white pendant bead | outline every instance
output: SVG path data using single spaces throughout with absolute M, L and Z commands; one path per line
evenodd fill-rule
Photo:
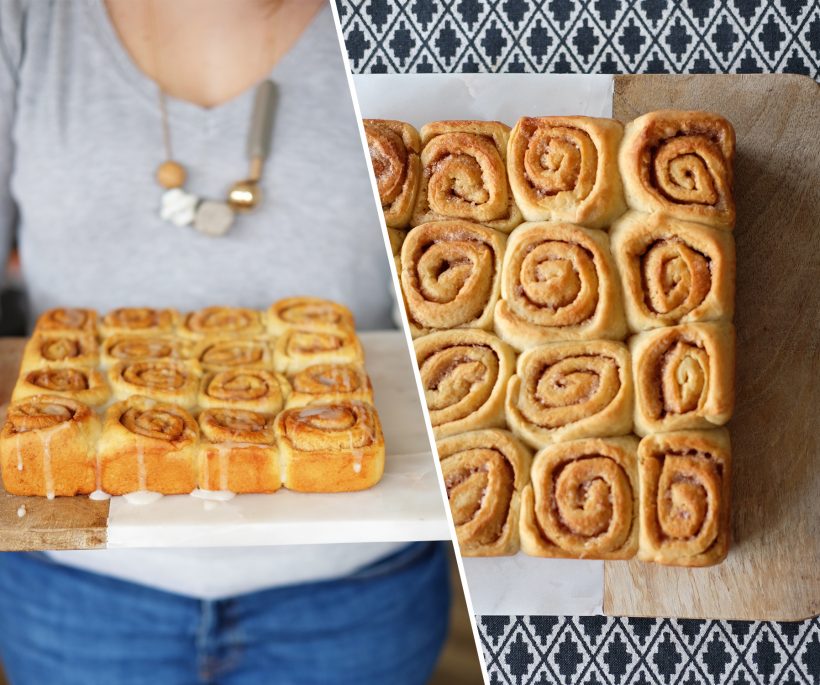
M 205 200 L 198 206 L 194 220 L 194 228 L 206 235 L 217 237 L 226 234 L 230 229 L 234 223 L 235 215 L 233 211 L 226 203 L 212 200 Z
M 196 196 L 179 188 L 173 188 L 166 191 L 162 194 L 160 214 L 162 219 L 168 221 L 177 226 L 187 226 L 192 224 L 195 218 L 197 205 L 200 200 Z

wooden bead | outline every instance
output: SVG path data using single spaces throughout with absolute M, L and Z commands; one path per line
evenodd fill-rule
M 187 175 L 185 168 L 177 162 L 172 160 L 167 160 L 158 167 L 156 173 L 156 180 L 163 188 L 180 188 L 185 182 Z

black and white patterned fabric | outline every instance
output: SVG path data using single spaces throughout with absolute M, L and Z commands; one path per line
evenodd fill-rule
M 711 684 L 754 685 L 820 683 L 820 619 L 793 623 L 656 619 L 652 618 L 479 616 L 480 634 L 491 685 L 543 685 L 547 684 L 586 685 L 692 685 Z
M 820 4 L 815 0 L 629 0 L 542 0 L 336 0 L 351 65 L 357 73 L 468 72 L 594 73 L 799 73 L 820 79 Z
M 820 3 L 816 0 L 583 0 L 496 0 L 335 0 L 353 73 L 493 72 L 572 73 L 801 73 L 820 81 Z M 698 685 L 704 683 L 740 685 L 820 685 L 820 619 L 791 623 L 591 617 L 480 616 L 479 629 L 491 685 L 627 685 Z

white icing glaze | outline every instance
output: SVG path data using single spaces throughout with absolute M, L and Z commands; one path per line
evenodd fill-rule
M 137 459 L 137 466 L 138 486 L 140 491 L 147 491 L 147 473 L 143 446 L 141 442 L 137 441 L 136 445 Z
M 20 434 L 18 433 L 16 437 L 17 462 L 17 470 L 22 472 L 24 467 L 22 454 L 20 442 Z
M 141 490 L 125 494 L 123 497 L 129 505 L 142 506 L 151 504 L 157 501 L 163 497 L 161 493 L 145 490 Z
M 197 488 L 189 494 L 190 496 L 207 501 L 218 502 L 225 502 L 230 500 L 237 496 L 233 492 L 225 490 L 209 490 Z
M 95 452 L 95 492 L 99 492 L 105 494 L 102 489 L 101 476 L 101 463 L 99 451 Z M 91 499 L 95 499 L 93 496 Z
M 103 501 L 111 499 L 111 495 L 105 492 L 98 486 L 96 490 L 89 494 L 89 499 L 96 501 Z
M 43 449 L 43 466 L 44 484 L 47 498 L 51 500 L 55 498 L 55 490 L 53 468 L 52 469 L 51 441 L 55 435 L 68 427 L 69 423 L 63 423 L 57 427 L 44 433 L 40 433 L 40 437 Z
M 220 478 L 220 491 L 228 491 L 228 478 L 229 460 L 230 448 L 225 445 L 219 445 L 218 447 Z
M 17 511 L 17 515 L 19 518 L 23 518 L 26 514 L 27 512 L 26 507 L 25 505 L 21 505 L 18 509 Z

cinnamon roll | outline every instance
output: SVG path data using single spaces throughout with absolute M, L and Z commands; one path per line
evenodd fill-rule
M 620 288 L 609 248 L 609 238 L 603 232 L 585 229 L 574 225 L 543 222 L 522 225 L 510 235 L 505 253 L 501 282 L 501 299 L 495 307 L 494 327 L 499 336 L 519 351 L 544 343 L 562 340 L 595 339 L 622 339 L 626 333 Z
M 34 333 L 25 346 L 21 367 L 22 371 L 34 369 L 61 366 L 94 367 L 99 363 L 99 349 L 95 337 L 90 333 L 66 331 L 67 332 L 48 332 Z
M 240 368 L 207 374 L 204 378 L 199 391 L 198 404 L 204 408 L 227 408 L 248 410 L 266 414 L 274 414 L 282 410 L 290 390 L 289 384 L 286 378 L 280 374 L 266 369 Z
M 632 427 L 633 391 L 629 352 L 623 343 L 611 341 L 553 343 L 527 350 L 518 357 L 516 373 L 509 381 L 506 399 L 507 422 L 514 433 L 534 448 L 542 448 L 552 443 L 580 438 L 628 434 Z
M 267 312 L 267 325 L 269 333 L 275 336 L 279 336 L 293 329 L 327 332 L 335 332 L 339 330 L 355 331 L 355 321 L 352 313 L 347 307 L 332 301 L 314 297 L 291 297 L 279 301 L 270 306 Z
M 437 441 L 437 448 L 461 554 L 465 556 L 495 556 L 516 554 L 519 546 L 518 526 L 520 506 L 520 493 L 529 480 L 531 456 L 527 448 L 509 432 L 496 429 L 487 429 L 456 435 Z
M 357 400 L 373 404 L 373 389 L 369 378 L 361 366 L 353 364 L 321 364 L 308 367 L 292 376 L 290 380 L 292 391 L 287 400 L 287 408 L 306 406 L 310 404 L 325 404 L 335 402 Z
M 196 350 L 195 357 L 204 370 L 215 371 L 232 369 L 240 367 L 247 368 L 272 368 L 272 354 L 268 342 L 260 338 L 245 338 L 230 337 L 226 338 L 210 338 L 200 344 Z
M 422 174 L 417 200 L 411 221 L 413 226 L 432 221 L 455 219 L 469 220 L 506 233 L 522 222 L 521 213 L 515 203 L 507 178 L 506 161 L 509 127 L 499 122 L 467 121 L 441 121 L 428 124 L 421 128 L 422 146 L 421 158 Z
M 193 408 L 196 404 L 200 378 L 200 374 L 194 366 L 183 361 L 167 359 L 148 359 L 143 361 L 129 362 L 119 362 L 108 370 L 108 378 L 116 400 L 124 400 L 133 395 L 140 395 L 164 402 L 172 402 L 189 409 Z
M 104 404 L 109 398 L 109 389 L 102 374 L 95 369 L 87 367 L 77 367 L 60 365 L 23 370 L 12 393 L 12 402 L 39 395 L 53 395 L 69 398 L 95 407 Z
M 492 329 L 493 308 L 499 296 L 501 269 L 506 237 L 494 230 L 464 221 L 429 222 L 412 230 L 402 246 L 400 280 L 411 330 L 414 337 L 436 330 L 458 328 L 471 328 Z
M 725 424 L 732 415 L 734 400 L 735 330 L 730 323 L 697 323 L 647 331 L 630 338 L 629 346 L 632 356 L 636 396 L 634 420 L 635 432 L 642 436 L 651 433 L 688 429 L 709 428 Z
M 631 436 L 612 438 L 590 438 L 560 443 L 546 447 L 534 457 L 531 475 L 532 483 L 524 489 L 520 527 L 522 551 L 532 556 L 589 559 L 619 560 L 633 558 L 638 548 L 638 483 L 636 463 L 637 440 Z
M 287 409 L 276 418 L 275 427 L 285 487 L 300 492 L 341 492 L 361 490 L 374 486 L 381 478 L 384 467 L 385 448 L 381 425 L 377 413 L 371 405 L 361 402 L 341 402 L 324 405 L 311 405 L 307 407 Z
M 504 412 L 505 389 L 515 366 L 515 354 L 511 347 L 490 333 L 478 330 L 465 329 L 438 332 L 416 339 L 414 343 L 416 358 L 435 436 L 439 438 L 480 428 L 504 427 L 505 423 Z
M 107 336 L 119 334 L 144 335 L 166 335 L 172 333 L 179 324 L 180 320 L 180 313 L 173 309 L 157 309 L 145 307 L 127 307 L 112 310 L 105 315 L 100 323 L 100 331 L 103 336 Z
M 728 553 L 730 538 L 731 461 L 729 433 L 725 428 L 705 431 L 679 431 L 648 436 L 641 440 L 638 450 L 640 485 L 640 540 L 639 559 L 669 565 L 695 567 L 714 565 L 724 560 Z
M 675 218 L 702 223 L 719 229 L 732 230 L 735 222 L 735 205 L 732 191 L 735 135 L 732 125 L 719 115 L 710 112 L 663 110 L 648 113 L 630 122 L 626 127 L 618 159 L 627 203 L 630 208 L 645 212 L 662 211 Z
M 96 444 L 100 431 L 100 423 L 95 413 L 86 405 L 73 399 L 51 395 L 38 395 L 10 404 L 0 438 L 0 469 L 5 489 L 9 494 L 27 496 L 68 496 L 91 493 L 96 487 L 95 456 Z
M 508 171 L 512 191 L 526 221 L 565 221 L 591 228 L 605 228 L 626 209 L 622 186 L 617 167 L 618 148 L 623 134 L 623 127 L 619 121 L 581 116 L 522 117 L 511 132 L 508 153 Z
M 201 431 L 201 439 L 198 450 L 198 484 L 201 489 L 228 491 L 239 493 L 266 493 L 275 491 L 281 487 L 278 458 L 273 428 L 273 417 L 247 410 L 229 408 L 205 409 L 200 413 L 198 420 Z
M 614 224 L 611 234 L 613 256 L 622 281 L 628 325 L 633 332 L 683 323 L 717 320 L 730 321 L 734 311 L 735 265 L 735 245 L 730 233 L 674 219 L 659 213 L 649 215 L 631 211 Z
M 297 329 L 291 329 L 282 334 L 276 341 L 274 349 L 274 368 L 281 373 L 294 374 L 316 364 L 362 364 L 364 360 L 363 349 L 353 330 L 339 329 L 332 332 Z
M 97 312 L 91 309 L 75 308 L 55 308 L 44 312 L 38 319 L 35 325 L 35 332 L 63 332 L 72 331 L 96 334 L 97 328 Z
M 178 330 L 178 335 L 187 338 L 200 339 L 211 336 L 255 336 L 264 333 L 260 312 L 251 309 L 235 307 L 212 306 L 187 314 Z
M 191 341 L 169 336 L 137 335 L 129 334 L 112 336 L 104 339 L 102 343 L 101 362 L 103 368 L 109 368 L 118 363 L 128 363 L 152 360 L 175 360 L 179 361 L 188 360 L 193 356 L 195 343 Z
M 189 494 L 196 486 L 196 452 L 199 432 L 196 421 L 185 409 L 175 404 L 160 402 L 150 398 L 134 395 L 124 401 L 113 404 L 106 412 L 103 428 L 98 447 L 98 457 L 102 490 L 112 495 L 121 495 L 138 491 L 150 491 L 166 494 Z
M 421 164 L 419 154 L 421 147 L 421 140 L 415 128 L 404 122 L 392 120 L 366 119 L 363 122 L 368 145 L 371 163 L 377 183 L 383 214 L 388 228 L 408 228 L 418 192 L 421 175 Z

